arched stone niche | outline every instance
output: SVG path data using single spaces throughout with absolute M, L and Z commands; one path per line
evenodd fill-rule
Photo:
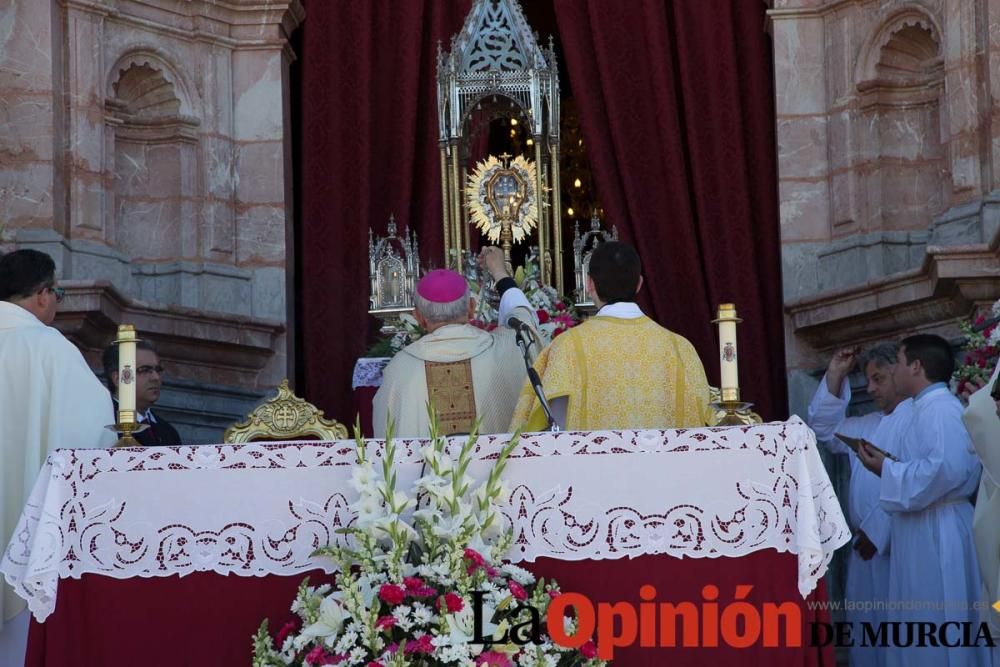
M 198 257 L 198 205 L 200 189 L 197 174 L 199 120 L 191 114 L 192 107 L 187 87 L 171 65 L 161 55 L 146 51 L 133 51 L 119 59 L 110 72 L 105 106 L 107 131 L 106 170 L 113 182 L 108 189 L 114 245 L 132 260 L 162 260 Z
M 949 169 L 942 136 L 942 97 L 944 93 L 944 72 L 940 31 L 933 18 L 920 9 L 909 7 L 888 18 L 869 40 L 859 59 L 856 77 L 863 131 L 862 154 L 867 167 L 861 172 L 869 205 L 878 207 L 869 216 L 880 222 L 882 231 L 926 229 L 933 215 L 942 210 L 946 202 L 946 185 L 941 175 Z

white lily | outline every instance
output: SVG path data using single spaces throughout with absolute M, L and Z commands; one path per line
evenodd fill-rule
M 321 640 L 326 646 L 331 647 L 335 644 L 338 636 L 343 628 L 346 618 L 346 614 L 341 601 L 339 591 L 325 597 L 320 605 L 319 616 L 315 622 L 303 628 L 296 640 L 297 648 L 301 648 L 313 640 Z
M 452 645 L 467 644 L 475 656 L 483 650 L 484 644 L 470 644 L 474 637 L 474 613 L 470 600 L 464 600 L 465 604 L 461 611 L 445 615 L 448 628 L 449 641 Z M 507 623 L 505 621 L 498 625 L 491 621 L 496 611 L 495 607 L 491 605 L 488 601 L 484 601 L 482 608 L 482 626 L 481 631 L 484 638 L 493 637 L 502 636 L 506 629 Z
M 432 532 L 435 536 L 450 539 L 456 538 L 464 528 L 469 517 L 467 514 L 460 513 L 456 515 L 444 517 L 438 515 L 432 526 Z

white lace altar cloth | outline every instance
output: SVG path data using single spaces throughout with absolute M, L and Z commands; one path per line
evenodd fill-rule
M 202 571 L 250 576 L 291 575 L 318 568 L 332 572 L 330 562 L 310 556 L 317 547 L 344 537 L 334 531 L 353 522 L 349 505 L 354 495 L 347 483 L 354 458 L 353 441 L 159 447 L 104 450 L 58 450 L 48 457 L 0 565 L 1 571 L 40 622 L 55 608 L 58 580 L 93 573 L 117 578 L 160 577 Z M 795 417 L 791 422 L 739 427 L 669 430 L 542 433 L 524 437 L 508 465 L 505 515 L 517 538 L 508 556 L 515 562 L 547 557 L 566 560 L 613 559 L 650 554 L 668 554 L 679 557 L 738 557 L 767 547 L 798 555 L 798 588 L 803 597 L 813 590 L 837 547 L 849 540 L 850 533 L 817 450 L 813 432 Z M 419 474 L 421 440 L 401 440 L 397 452 L 398 489 L 406 489 Z M 480 436 L 470 474 L 482 481 L 508 435 Z
M 374 387 L 380 387 L 382 383 L 382 375 L 385 367 L 391 359 L 390 357 L 372 357 L 370 358 L 362 357 L 357 359 L 353 372 L 352 379 L 352 390 L 356 389 L 363 386 Z

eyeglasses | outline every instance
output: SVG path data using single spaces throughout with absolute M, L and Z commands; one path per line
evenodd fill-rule
M 136 372 L 139 375 L 147 375 L 155 371 L 158 375 L 162 375 L 164 371 L 163 367 L 159 365 L 154 366 L 148 365 L 137 367 Z
M 42 293 L 48 291 L 52 293 L 57 303 L 61 303 L 65 297 L 65 289 L 61 287 L 55 287 L 47 286 L 40 289 L 38 293 Z

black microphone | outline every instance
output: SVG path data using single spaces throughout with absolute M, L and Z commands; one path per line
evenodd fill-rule
M 517 331 L 524 331 L 530 333 L 532 329 L 529 325 L 518 318 L 512 316 L 508 318 L 506 323 L 508 327 Z

